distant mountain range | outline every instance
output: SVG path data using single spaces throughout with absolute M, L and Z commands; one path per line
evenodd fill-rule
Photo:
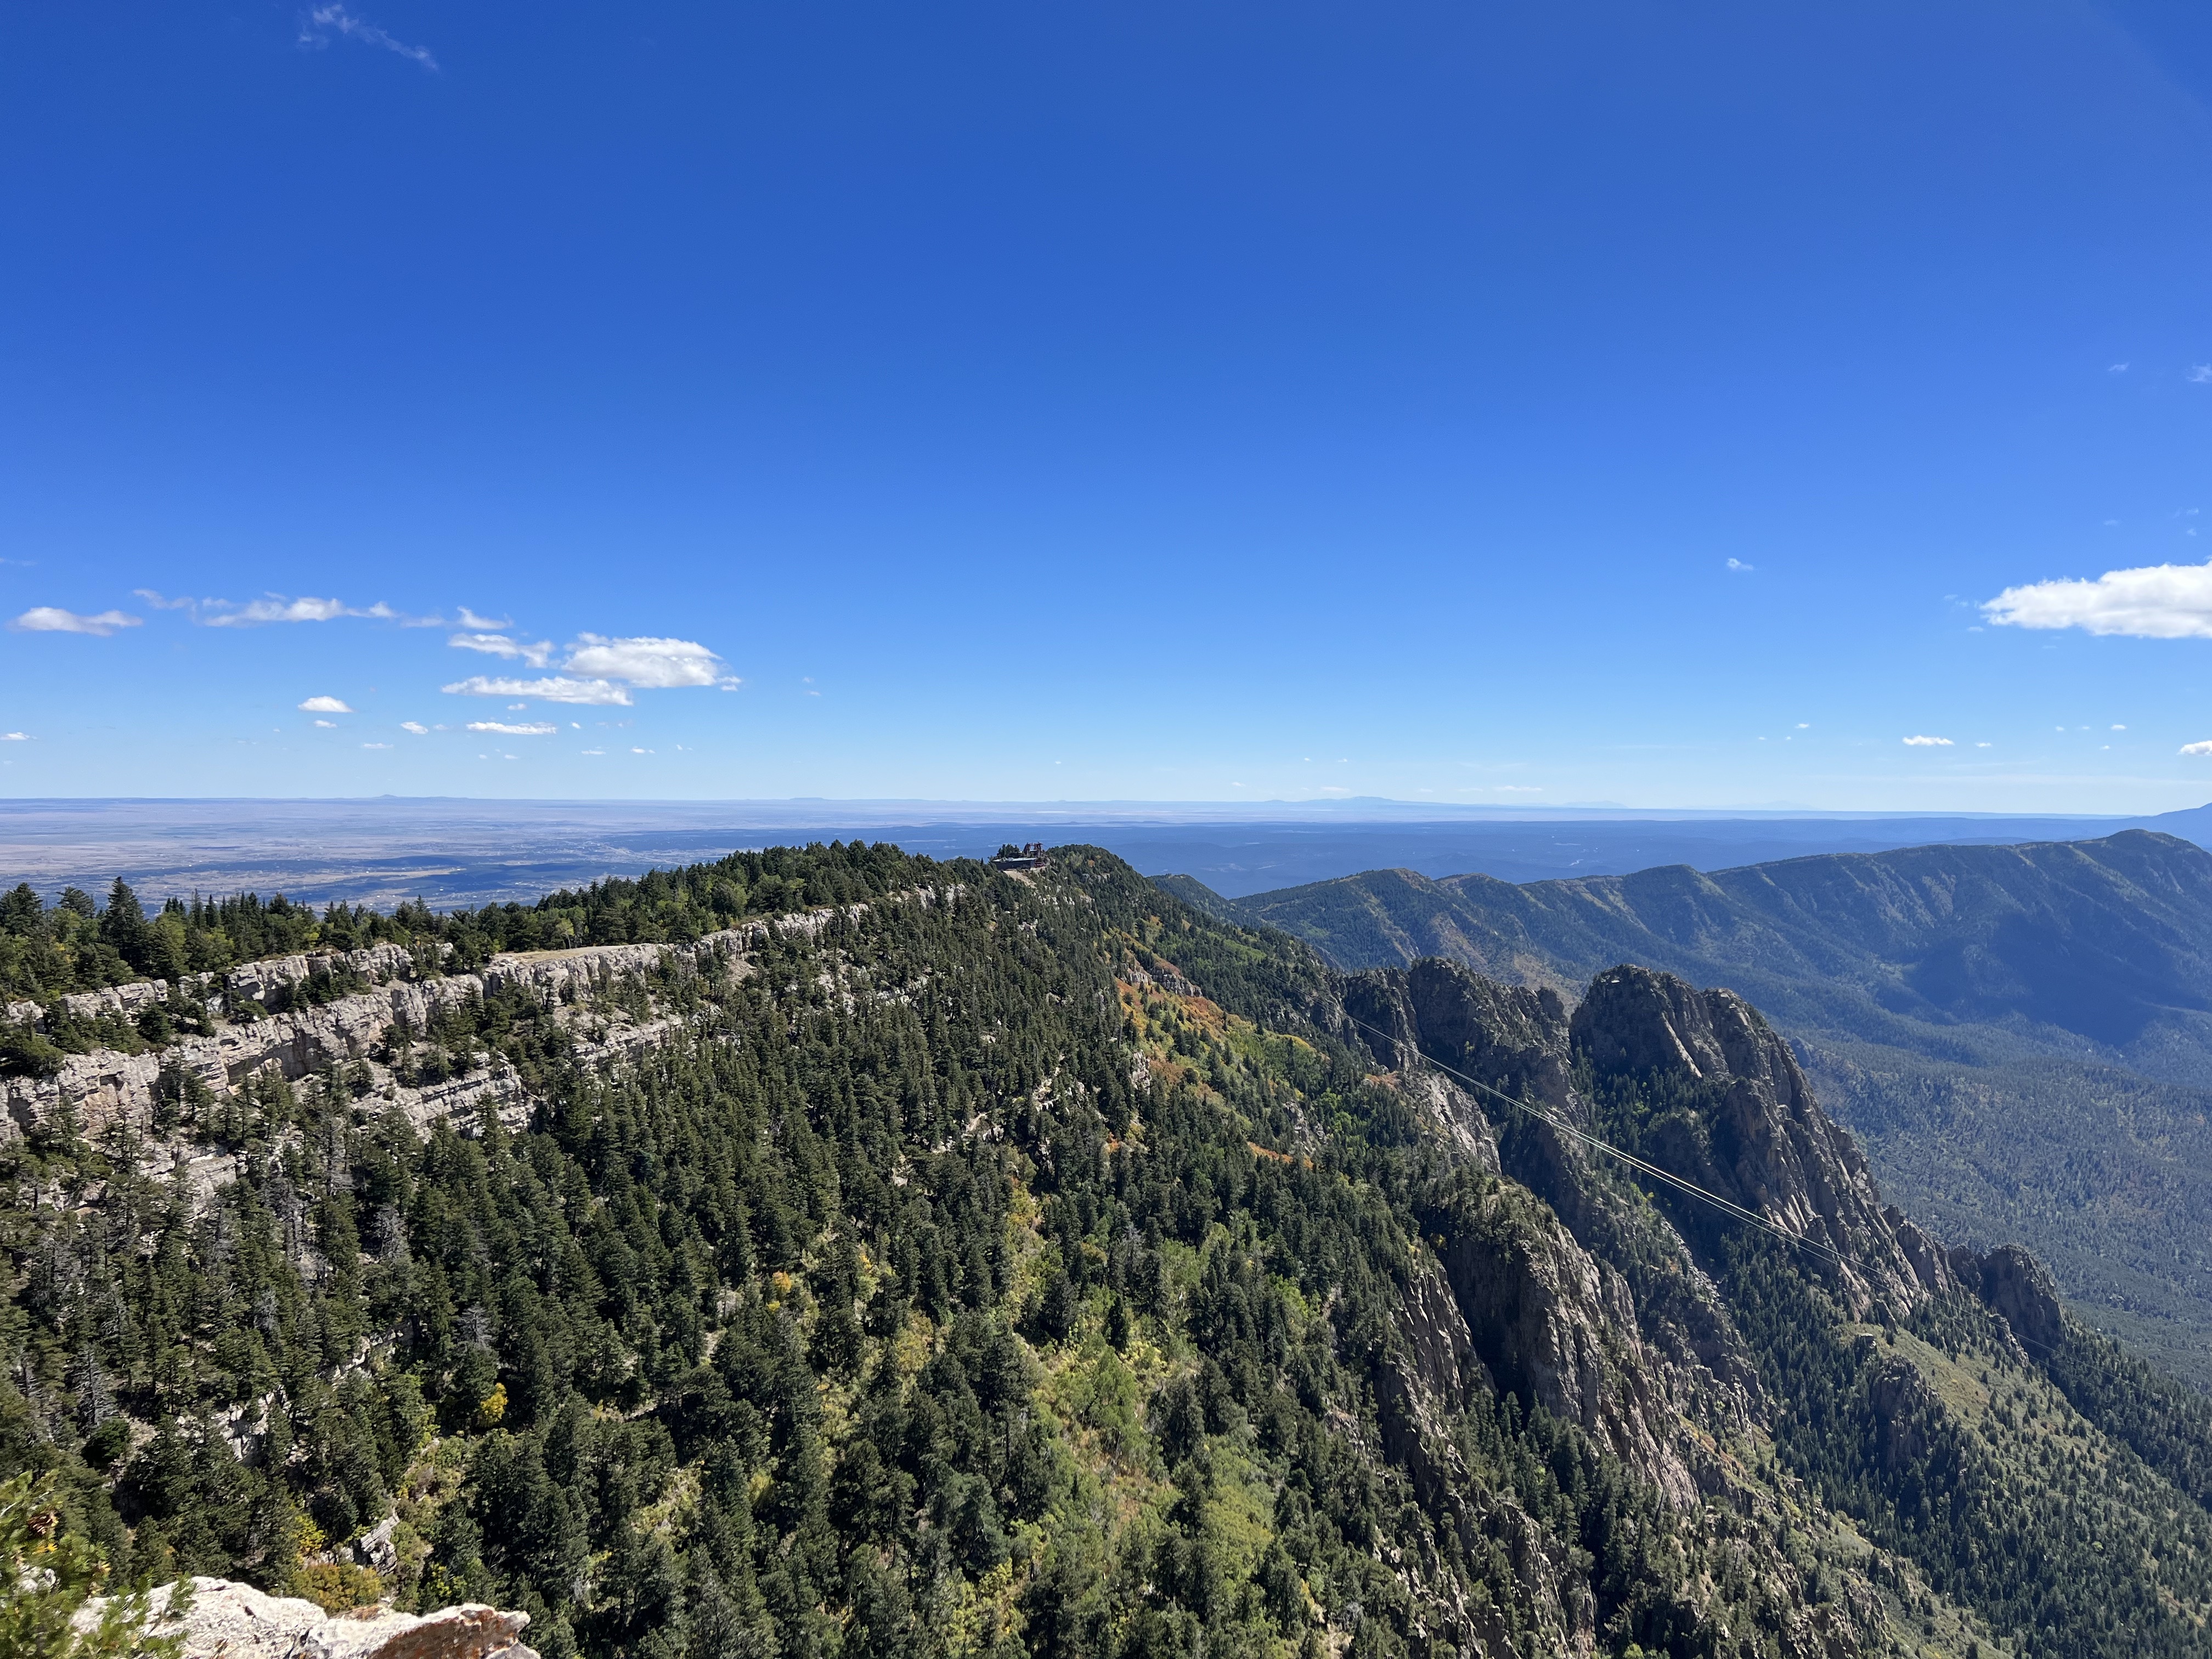
M 541 892 L 763 846 L 862 840 L 936 857 L 984 856 L 1004 841 L 1101 844 L 1148 873 L 1180 871 L 1236 897 L 1369 870 L 1404 867 L 1433 878 L 1476 872 L 1513 882 L 1621 873 L 1677 863 L 1707 871 L 1820 853 L 1872 853 L 1934 842 L 1979 845 L 2098 838 L 2138 827 L 2212 845 L 2212 806 L 2143 818 L 1676 811 L 1606 807 L 1479 808 L 1370 799 L 1237 803 L 865 801 L 571 802 L 382 799 L 342 800 L 0 800 L 0 866 L 53 899 L 70 884 L 96 891 L 119 872 L 147 899 L 253 891 L 325 905 L 334 900 L 385 907 L 419 897 L 439 908 L 534 899 Z
M 1304 939 L 1348 971 L 1443 957 L 1509 982 L 1553 986 L 1576 995 L 1594 974 L 1626 961 L 1741 991 L 1791 1038 L 1823 1097 L 1862 1138 L 1883 1184 L 1944 1233 L 1990 1243 L 2017 1238 L 2045 1256 L 2083 1311 L 2206 1384 L 2212 1376 L 2212 853 L 2181 836 L 2133 830 L 2097 839 L 2005 846 L 1929 845 L 1871 854 L 1829 854 L 1704 872 L 1681 864 L 1637 872 L 1515 884 L 1480 874 L 1433 879 L 1408 870 L 1380 870 L 1231 901 L 1185 877 L 1158 884 L 1222 919 L 1274 927 Z

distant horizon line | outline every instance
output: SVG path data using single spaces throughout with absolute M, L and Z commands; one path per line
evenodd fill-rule
M 1156 817 L 1271 822 L 1285 814 L 1347 823 L 1540 822 L 1726 819 L 1851 821 L 1889 820 L 2043 821 L 2077 823 L 2137 822 L 2206 809 L 2202 806 L 2148 813 L 1945 809 L 1821 809 L 1786 803 L 1703 807 L 1633 806 L 1611 801 L 1540 803 L 1448 803 L 1371 795 L 1288 798 L 1230 801 L 1131 798 L 1054 801 L 886 796 L 694 797 L 534 797 L 384 794 L 358 796 L 277 795 L 63 796 L 0 797 L 0 816 L 25 810 L 173 805 L 337 806 L 354 807 L 455 805 L 482 807 L 774 811 L 780 817 L 905 811 L 938 817 L 953 813 L 988 822 L 1144 814 Z M 1364 811 L 1381 813 L 1370 820 L 1355 816 Z

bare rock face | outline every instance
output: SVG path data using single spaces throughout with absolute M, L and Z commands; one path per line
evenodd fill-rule
M 231 1013 L 208 1035 L 186 1037 L 156 1050 L 131 1055 L 108 1048 L 69 1057 L 57 1078 L 0 1078 L 0 1138 L 52 1119 L 66 1102 L 88 1135 L 118 1121 L 143 1129 L 152 1121 L 155 1080 L 165 1068 L 176 1066 L 220 1096 L 266 1070 L 295 1081 L 323 1066 L 366 1060 L 396 1024 L 421 1034 L 441 1011 L 485 995 L 514 989 L 548 1007 L 586 999 L 618 980 L 672 964 L 702 975 L 745 972 L 745 954 L 774 935 L 817 932 L 835 913 L 812 912 L 746 923 L 685 945 L 620 945 L 496 956 L 478 973 L 447 974 L 392 944 L 329 957 L 288 957 L 252 963 L 223 975 L 197 975 L 176 988 L 195 997 L 211 997 Z M 512 1128 L 526 1121 L 533 1104 L 511 1068 L 489 1056 L 489 1062 L 441 1085 L 409 1090 L 380 1079 L 380 1091 L 420 1127 L 436 1120 L 466 1121 L 489 1104 Z M 171 997 L 168 981 L 155 980 L 64 998 L 65 1007 L 82 1017 L 109 1012 L 127 1017 Z M 361 976 L 373 988 L 309 1009 L 266 1012 L 283 992 L 334 964 Z M 678 1022 L 659 1020 L 614 1026 L 578 1047 L 586 1063 L 621 1057 L 666 1039 Z M 37 1027 L 45 1018 L 37 1004 L 10 1005 L 10 1018 Z
M 1463 1408 L 1472 1391 L 1493 1391 L 1495 1385 L 1482 1361 L 1475 1356 L 1471 1335 L 1444 1274 L 1432 1256 L 1416 1253 L 1399 1317 L 1401 1347 L 1385 1359 L 1376 1379 L 1380 1421 L 1386 1452 L 1407 1468 L 1425 1503 L 1443 1503 L 1465 1468 L 1449 1428 L 1451 1414 Z
M 1344 1006 L 1359 1025 L 1352 1036 L 1393 1071 L 1413 1068 L 1415 1051 L 1513 1099 L 1528 1098 L 1550 1111 L 1579 1121 L 1582 1107 L 1572 1089 L 1567 1009 L 1554 990 L 1504 985 L 1477 975 L 1458 963 L 1428 957 L 1402 969 L 1386 969 L 1352 975 L 1345 982 Z M 1495 1102 L 1486 1109 L 1493 1115 L 1510 1109 Z
M 1547 1207 L 1507 1184 L 1498 1183 L 1447 1223 L 1437 1253 L 1478 1358 L 1498 1385 L 1582 1426 L 1682 1505 L 1695 1502 L 1695 1484 L 1672 1443 L 1651 1358 L 1643 1346 L 1629 1291 L 1618 1273 L 1583 1249 Z
M 305 1599 L 272 1596 L 249 1585 L 214 1577 L 195 1577 L 191 1607 L 178 1623 L 160 1627 L 166 1635 L 181 1627 L 185 1659 L 538 1659 L 520 1638 L 530 1615 L 468 1603 L 420 1616 L 380 1609 L 333 1616 Z M 91 1628 L 106 1602 L 94 1597 L 76 1616 L 79 1628 Z M 153 1593 L 156 1613 L 166 1613 L 174 1587 L 163 1587 Z
M 2046 1358 L 2060 1346 L 2064 1337 L 2063 1314 L 2057 1287 L 2047 1270 L 2026 1250 L 2014 1243 L 1997 1247 L 1984 1257 L 1962 1246 L 1949 1252 L 1950 1265 L 1961 1285 L 1974 1291 L 1986 1305 L 2001 1316 L 2034 1358 Z
M 1762 1216 L 1780 1231 L 1835 1251 L 1844 1260 L 1838 1279 L 1855 1314 L 1881 1306 L 1900 1314 L 1949 1282 L 1946 1261 L 1923 1234 L 1901 1237 L 1851 1137 L 1820 1110 L 1789 1047 L 1738 994 L 1723 989 L 1701 990 L 1672 975 L 1625 965 L 1596 976 L 1571 1022 L 1575 1046 L 1597 1073 L 1687 1083 L 1694 1107 L 1663 1113 L 1648 1130 L 1645 1153 L 1662 1166 Z
M 1506 1174 L 1547 1202 L 1580 1249 L 1598 1261 L 1641 1264 L 1630 1286 L 1631 1331 L 1640 1337 L 1656 1392 L 1713 1425 L 1743 1430 L 1752 1420 L 1757 1373 L 1715 1287 L 1664 1219 L 1590 1168 L 1595 1155 L 1571 1133 L 1590 1122 L 1587 1107 L 1575 1088 L 1568 1010 L 1553 990 L 1501 985 L 1451 963 L 1429 960 L 1404 969 L 1359 975 L 1346 981 L 1346 1004 L 1377 1059 L 1400 1071 L 1407 1095 L 1426 1101 L 1446 1139 L 1458 1142 L 1477 1167 Z M 1466 1124 L 1490 1115 L 1478 1148 Z M 1508 1097 L 1473 1092 L 1480 1083 Z
M 1927 1456 L 1933 1427 L 1943 1411 L 1938 1395 L 1917 1367 L 1903 1358 L 1891 1357 L 1881 1362 L 1869 1380 L 1869 1398 L 1875 1416 L 1885 1466 L 1893 1471 L 1911 1466 Z

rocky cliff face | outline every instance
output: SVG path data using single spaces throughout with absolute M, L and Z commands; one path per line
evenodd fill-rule
M 1348 1034 L 1392 1070 L 1409 1070 L 1415 1054 L 1425 1055 L 1513 1098 L 1525 1097 L 1577 1121 L 1583 1108 L 1572 1088 L 1566 1007 L 1555 990 L 1506 985 L 1480 976 L 1455 963 L 1429 957 L 1410 966 L 1352 975 L 1345 981 L 1344 1006 L 1354 1029 Z
M 1928 1293 L 1948 1286 L 1948 1271 L 1933 1242 L 1883 1203 L 1853 1139 L 1818 1107 L 1789 1047 L 1741 997 L 1725 989 L 1701 990 L 1670 975 L 1626 965 L 1596 975 L 1571 1021 L 1574 1048 L 1599 1077 L 1649 1082 L 1668 1091 L 1645 1133 L 1643 1152 L 1662 1167 L 1760 1215 L 1778 1230 L 1837 1254 L 1845 1293 L 1858 1311 L 1880 1305 L 1901 1316 Z
M 578 1041 L 578 1059 L 590 1066 L 663 1042 L 675 1023 L 606 1006 L 605 994 L 623 981 L 670 971 L 720 981 L 750 972 L 749 955 L 774 934 L 817 934 L 836 913 L 819 910 L 707 935 L 690 945 L 624 945 L 495 957 L 479 972 L 448 974 L 394 945 L 328 957 L 291 957 L 251 963 L 223 976 L 206 975 L 173 986 L 155 980 L 63 999 L 64 1012 L 81 1019 L 107 1013 L 131 1018 L 180 994 L 209 1007 L 212 1030 L 134 1054 L 106 1048 L 70 1057 L 54 1079 L 0 1079 L 0 1138 L 17 1134 L 52 1118 L 66 1102 L 88 1136 L 119 1123 L 143 1131 L 153 1119 L 156 1079 L 173 1067 L 220 1095 L 267 1071 L 291 1082 L 336 1064 L 365 1064 L 372 1095 L 400 1108 L 419 1127 L 439 1118 L 469 1122 L 488 1104 L 511 1125 L 526 1120 L 533 1104 L 512 1067 L 488 1054 L 445 1083 L 405 1087 L 379 1057 L 394 1028 L 421 1035 L 444 1010 L 507 991 L 519 992 L 543 1007 L 557 1008 Z M 269 1012 L 293 988 L 335 967 L 370 982 L 374 988 L 297 1012 Z M 28 1003 L 12 1006 L 11 1018 L 40 1030 L 46 1012 Z
M 1629 1188 L 1619 1166 L 1571 1131 L 1588 1128 L 1618 1139 L 1577 1086 L 1577 1066 L 1604 1091 L 1626 1085 L 1650 1094 L 1638 1151 L 1656 1164 L 1844 1258 L 1835 1283 L 1853 1314 L 1900 1316 L 1959 1276 L 2030 1341 L 2055 1342 L 2059 1315 L 2046 1278 L 2023 1251 L 1952 1258 L 1894 1208 L 1884 1205 L 1851 1139 L 1820 1110 L 1788 1047 L 1740 997 L 1633 967 L 1601 975 L 1573 1012 L 1551 990 L 1499 985 L 1452 963 L 1429 961 L 1346 978 L 1342 1001 L 1347 1028 L 1476 1168 L 1501 1171 L 1516 1183 L 1437 1219 L 1437 1254 L 1455 1297 L 1449 1332 L 1420 1296 L 1404 1377 L 1390 1386 L 1408 1423 L 1473 1364 L 1483 1377 L 1583 1425 L 1676 1498 L 1716 1481 L 1678 1421 L 1741 1431 L 1761 1413 L 1756 1370 L 1695 1244 L 1733 1224 L 1685 1204 L 1687 1240 Z M 1508 1201 L 1522 1187 L 1550 1208 Z M 1435 1356 L 1467 1353 L 1455 1369 Z
M 2037 1358 L 2056 1352 L 2064 1337 L 2063 1310 L 2055 1283 L 2045 1267 L 2019 1245 L 2006 1244 L 1982 1255 L 1966 1247 L 1955 1247 L 1948 1253 L 1948 1267 L 1960 1286 L 1976 1294 L 1989 1308 L 2002 1318 L 2014 1336 Z
M 1557 1219 L 1515 1186 L 1499 1183 L 1440 1217 L 1438 1256 L 1470 1337 L 1470 1349 L 1498 1385 L 1585 1429 L 1679 1504 L 1693 1502 L 1697 1491 L 1675 1446 L 1652 1358 L 1644 1349 L 1632 1297 L 1621 1274 L 1583 1249 Z

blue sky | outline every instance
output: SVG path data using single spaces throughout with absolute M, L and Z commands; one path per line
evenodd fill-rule
M 241 4 L 12 7 L 0 23 L 0 795 L 295 794 L 1233 799 L 1346 793 L 1469 802 L 2148 811 L 2211 798 L 2212 635 L 2212 28 L 2199 7 L 1989 4 L 472 6 Z

